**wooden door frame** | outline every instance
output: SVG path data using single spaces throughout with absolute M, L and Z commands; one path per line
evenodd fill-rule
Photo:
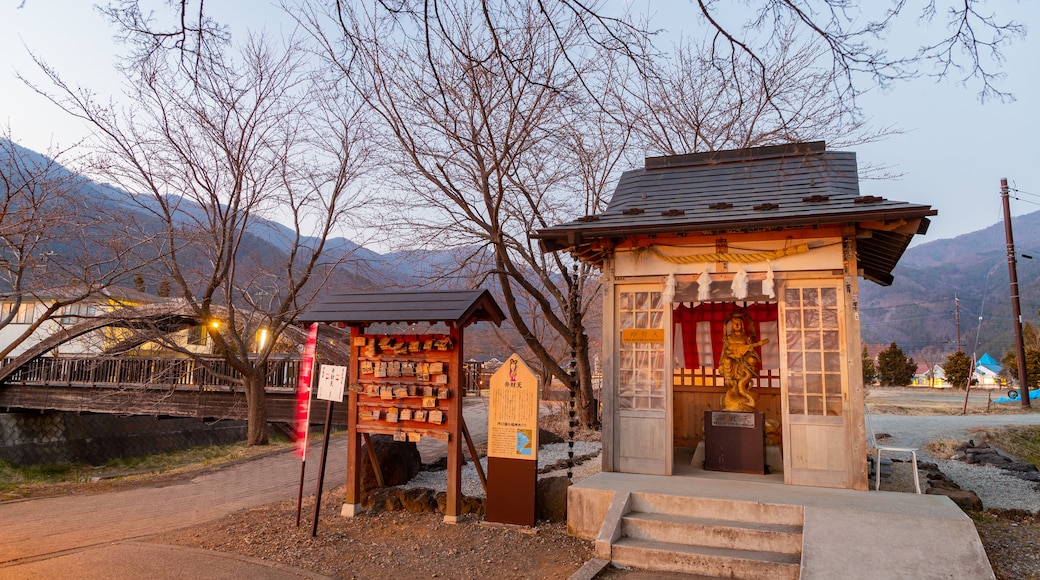
M 778 294 L 779 324 L 778 331 L 781 343 L 781 387 L 782 429 L 784 445 L 784 484 L 810 485 L 847 488 L 855 487 L 855 459 L 852 451 L 855 447 L 854 422 L 855 412 L 852 405 L 854 399 L 850 359 L 855 357 L 849 351 L 851 346 L 849 322 L 850 305 L 847 287 L 841 278 L 786 279 L 780 286 Z M 820 470 L 819 478 L 812 482 L 796 481 L 797 471 L 802 471 L 793 467 L 793 457 L 804 450 L 795 449 L 796 441 L 792 435 L 789 393 L 789 380 L 786 309 L 783 295 L 789 288 L 832 288 L 837 292 L 839 314 L 838 319 L 839 343 L 844 350 L 840 366 L 842 413 L 838 416 L 821 416 L 818 422 L 821 427 L 829 425 L 836 427 L 840 425 L 844 443 L 840 452 L 843 464 L 842 470 Z M 799 417 L 814 417 L 810 415 L 799 415 Z
M 618 403 L 619 397 L 620 370 L 619 357 L 621 344 L 618 314 L 619 304 L 619 289 L 642 286 L 648 290 L 664 292 L 664 282 L 659 276 L 646 277 L 619 277 L 609 279 L 604 297 L 604 329 L 609 329 L 603 336 L 605 358 L 603 370 L 605 382 L 609 376 L 609 396 L 604 396 L 604 417 L 610 419 L 603 422 L 603 440 L 610 443 L 610 450 L 604 450 L 603 471 L 621 471 L 621 439 L 627 435 L 621 432 L 620 424 L 622 412 Z M 667 451 L 662 458 L 665 467 L 663 475 L 670 475 L 674 472 L 673 409 L 673 329 L 672 304 L 662 302 L 662 324 L 664 328 L 663 369 L 664 407 L 663 411 L 664 431 L 664 440 Z M 657 411 L 636 412 L 633 417 L 643 415 L 647 418 L 656 418 Z

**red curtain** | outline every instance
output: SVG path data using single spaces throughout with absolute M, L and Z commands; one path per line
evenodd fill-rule
M 718 367 L 718 357 L 722 351 L 725 332 L 725 322 L 732 312 L 744 310 L 754 323 L 756 340 L 761 340 L 761 323 L 778 321 L 778 307 L 776 303 L 754 303 L 744 306 L 731 302 L 706 302 L 691 308 L 681 304 L 673 310 L 673 323 L 681 325 L 683 341 L 683 350 L 687 368 L 695 368 L 701 366 L 697 343 L 697 322 L 707 321 L 710 327 L 712 351 L 714 359 L 713 367 Z M 761 359 L 761 346 L 757 348 Z

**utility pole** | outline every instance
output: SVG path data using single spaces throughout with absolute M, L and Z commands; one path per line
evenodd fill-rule
M 1019 390 L 1022 407 L 1030 407 L 1029 385 L 1027 376 L 1018 281 L 1009 202 L 1009 190 L 1006 178 L 1001 178 L 1001 191 L 1007 246 L 1011 298 L 1013 313 L 1019 380 Z
M 961 331 L 960 316 L 959 297 L 955 296 L 955 313 L 957 332 L 957 352 L 961 352 Z

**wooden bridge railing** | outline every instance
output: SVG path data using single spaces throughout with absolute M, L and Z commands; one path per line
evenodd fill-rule
M 133 357 L 129 356 L 107 357 L 60 356 L 36 358 L 18 369 L 4 382 L 9 385 L 108 387 L 125 387 L 134 386 L 167 390 L 172 389 L 185 389 L 241 391 L 240 382 L 224 377 L 239 377 L 239 373 L 222 359 L 206 358 L 201 362 L 190 358 L 146 357 Z M 277 359 L 267 361 L 267 391 L 295 391 L 300 361 L 296 359 Z

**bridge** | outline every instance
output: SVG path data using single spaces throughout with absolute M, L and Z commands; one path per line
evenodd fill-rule
M 149 307 L 120 309 L 108 315 L 83 320 L 51 335 L 19 355 L 5 360 L 0 368 L 0 410 L 47 410 L 126 415 L 143 415 L 242 420 L 247 419 L 247 404 L 238 373 L 220 357 L 145 357 L 128 354 L 135 348 L 162 335 L 203 323 L 188 308 Z M 268 421 L 292 423 L 295 417 L 295 390 L 300 361 L 297 355 L 271 359 L 266 362 Z M 106 327 L 135 328 L 126 339 L 96 356 L 45 356 L 61 344 Z M 316 354 L 319 362 L 330 364 L 348 364 L 346 350 L 338 347 L 347 344 L 348 332 L 329 325 L 321 325 Z M 293 344 L 302 344 L 306 337 L 305 329 L 289 326 L 282 335 Z M 333 420 L 346 423 L 346 405 L 338 405 Z M 312 421 L 320 422 L 322 413 L 312 413 Z
M 197 360 L 186 358 L 113 356 L 101 357 L 39 357 L 11 372 L 0 388 L 0 410 L 48 410 L 133 415 L 195 417 L 206 420 L 244 420 L 248 417 L 245 393 L 236 381 L 221 376 L 233 377 L 237 374 L 223 359 L 211 358 Z M 300 360 L 286 358 L 266 362 L 268 421 L 289 423 L 294 420 L 296 399 L 295 389 Z M 335 420 L 346 422 L 346 405 L 335 407 Z M 321 413 L 312 413 L 313 422 L 321 422 Z

